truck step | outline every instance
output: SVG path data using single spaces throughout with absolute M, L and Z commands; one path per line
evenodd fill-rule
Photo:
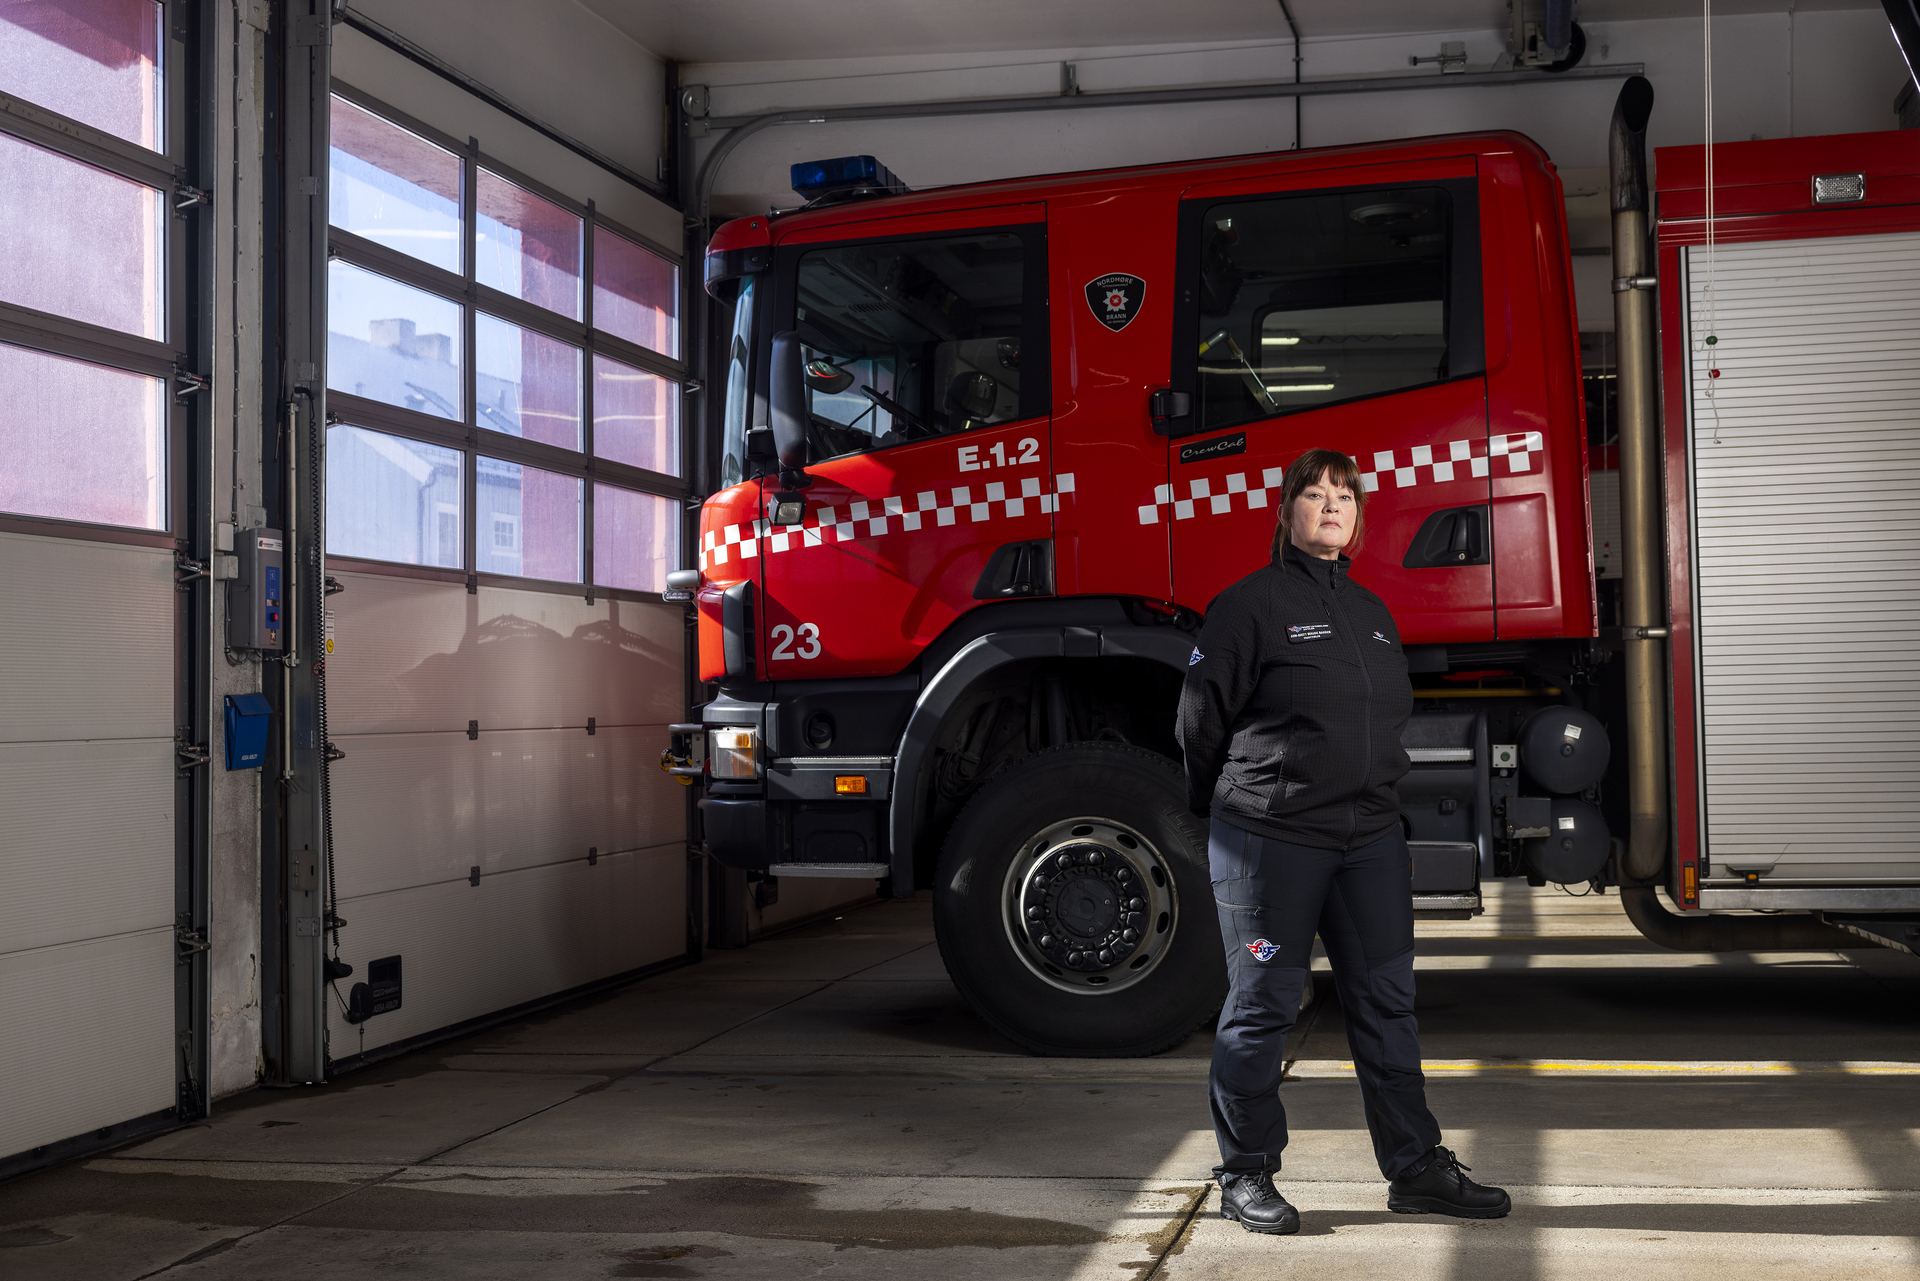
M 1468 920 L 1483 912 L 1480 892 L 1475 891 L 1460 893 L 1414 893 L 1412 903 L 1416 920 Z
M 861 879 L 873 879 L 888 876 L 891 871 L 890 865 L 885 863 L 787 863 L 771 865 L 767 870 L 767 876 Z

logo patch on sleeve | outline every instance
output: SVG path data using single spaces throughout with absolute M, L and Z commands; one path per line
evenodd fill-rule
M 1287 626 L 1288 643 L 1297 644 L 1327 639 L 1332 636 L 1333 630 L 1330 623 L 1323 622 Z
M 1196 647 L 1192 652 L 1189 661 L 1189 666 L 1195 665 L 1202 661 L 1204 656 Z
M 1383 632 L 1375 630 L 1372 634 L 1372 638 L 1382 643 L 1391 645 L 1392 641 Z
M 1265 963 L 1281 950 L 1279 946 L 1262 938 L 1246 945 L 1256 960 Z

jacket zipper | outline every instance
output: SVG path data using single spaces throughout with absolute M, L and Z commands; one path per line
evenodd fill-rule
M 1363 752 L 1364 767 L 1362 792 L 1370 785 L 1372 760 L 1371 744 L 1373 687 L 1364 652 L 1359 648 L 1346 610 L 1342 604 L 1339 608 L 1340 620 L 1353 656 L 1358 660 L 1364 688 L 1363 706 L 1364 712 Z M 1354 834 L 1357 829 L 1357 796 L 1349 802 L 1349 831 L 1342 850 L 1350 850 Z M 1331 602 L 1335 600 L 1335 581 L 1330 575 L 1328 591 L 1331 621 Z

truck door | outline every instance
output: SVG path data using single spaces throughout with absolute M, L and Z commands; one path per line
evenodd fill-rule
M 1407 642 L 1488 641 L 1495 635 L 1489 523 L 1490 472 L 1477 194 L 1471 158 L 1381 170 L 1358 168 L 1189 188 L 1180 205 L 1172 389 L 1189 394 L 1191 411 L 1171 443 L 1167 480 L 1140 510 L 1141 519 L 1169 523 L 1175 599 L 1202 610 L 1221 589 L 1268 561 L 1285 468 L 1309 447 L 1337 448 L 1357 459 L 1368 491 L 1363 546 L 1354 559 L 1353 576 L 1387 600 Z
M 768 333 L 792 329 L 800 335 L 808 362 L 810 484 L 801 525 L 763 527 L 760 673 L 772 680 L 883 674 L 901 670 L 957 616 L 985 601 L 1052 593 L 1052 514 L 1059 489 L 1050 464 L 1045 207 L 1037 204 L 810 228 L 782 241 L 775 258 L 776 297 Z

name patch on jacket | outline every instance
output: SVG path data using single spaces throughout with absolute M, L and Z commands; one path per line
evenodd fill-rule
M 1332 638 L 1333 632 L 1331 623 L 1310 623 L 1287 626 L 1288 643 L 1296 644 Z

